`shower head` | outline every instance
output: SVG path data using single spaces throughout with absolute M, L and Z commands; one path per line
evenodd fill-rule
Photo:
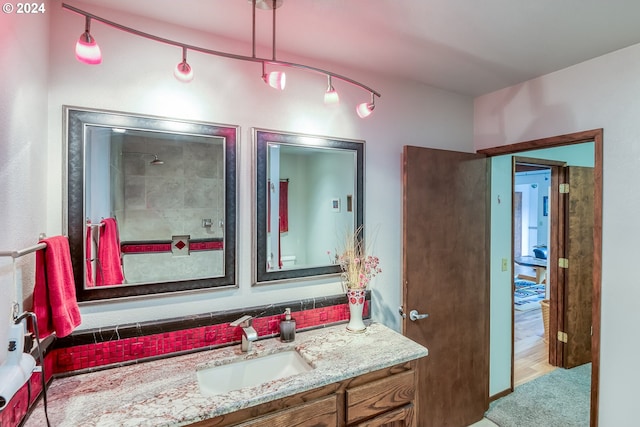
M 130 151 L 128 152 L 122 152 L 122 154 L 137 154 L 142 156 L 146 155 L 155 157 L 154 158 L 154 159 L 150 161 L 149 165 L 163 165 L 164 161 L 159 159 L 158 154 L 149 153 L 141 152 L 136 152 Z
M 165 162 L 159 159 L 157 154 L 154 154 L 154 159 L 151 161 L 150 162 L 151 165 L 163 165 L 164 163 Z

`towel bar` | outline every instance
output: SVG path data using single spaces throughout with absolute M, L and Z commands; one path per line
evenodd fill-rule
M 11 257 L 15 259 L 42 249 L 46 248 L 47 244 L 43 242 L 20 250 L 6 251 L 0 251 L 0 257 Z M 16 299 L 18 300 L 13 302 L 13 310 L 14 316 L 22 310 L 22 289 L 16 281 L 15 276 L 15 270 L 14 273 L 14 284 L 16 288 Z M 42 232 L 39 236 L 39 240 L 46 238 L 46 234 Z M 14 270 L 15 268 L 15 262 L 14 264 Z
M 18 258 L 41 249 L 46 248 L 46 243 L 40 243 L 21 250 L 5 251 L 0 251 L 0 256 L 5 257 L 9 256 L 13 258 Z
M 20 250 L 6 251 L 0 251 L 0 257 L 11 257 L 15 259 L 34 252 L 38 250 L 43 249 L 47 247 L 47 243 L 40 243 Z M 39 236 L 39 240 L 45 239 L 47 234 L 41 233 Z

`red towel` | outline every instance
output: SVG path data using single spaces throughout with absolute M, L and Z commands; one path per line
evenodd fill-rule
M 289 181 L 280 181 L 279 214 L 279 227 L 281 233 L 288 232 L 288 189 Z
M 85 258 L 86 274 L 85 283 L 85 287 L 94 287 L 95 285 L 93 280 L 92 263 L 92 233 L 93 227 L 89 224 L 86 228 L 85 254 L 86 260 Z
M 280 181 L 279 192 L 279 229 L 280 233 L 288 232 L 288 189 L 289 181 Z M 268 185 L 269 189 L 266 196 L 268 196 L 267 203 L 267 232 L 270 232 L 270 221 L 271 215 L 270 208 L 271 204 L 270 199 L 271 192 L 270 187 L 270 181 Z
M 107 218 L 100 221 L 103 225 L 100 229 L 100 236 L 98 244 L 98 269 L 96 277 L 96 285 L 99 286 L 122 284 L 124 279 L 121 262 L 121 252 L 117 224 L 115 218 Z
M 81 317 L 76 298 L 75 286 L 68 239 L 63 236 L 56 236 L 40 241 L 47 244 L 46 248 L 36 252 L 36 273 L 33 300 L 34 311 L 37 317 L 39 331 L 41 338 L 48 336 L 55 332 L 58 337 L 68 336 L 81 322 Z

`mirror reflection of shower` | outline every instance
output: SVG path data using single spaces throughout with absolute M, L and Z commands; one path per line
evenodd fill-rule
M 154 153 L 136 152 L 122 152 L 122 154 L 136 154 L 142 156 L 153 156 L 154 158 L 148 163 L 151 165 L 163 165 L 164 161 L 160 159 L 159 159 L 158 155 Z
M 155 292 L 164 292 L 168 289 L 188 289 L 206 279 L 207 283 L 235 283 L 231 258 L 235 252 L 234 239 L 224 239 L 228 224 L 235 224 L 235 209 L 225 203 L 226 198 L 235 199 L 235 181 L 230 178 L 235 176 L 235 128 L 220 128 L 200 123 L 179 122 L 173 128 L 168 121 L 125 115 L 117 121 L 129 127 L 114 127 L 108 124 L 112 115 L 102 112 L 89 115 L 83 111 L 73 114 L 72 124 L 88 120 L 84 132 L 78 132 L 78 139 L 69 134 L 69 177 L 70 195 L 83 201 L 72 207 L 69 226 L 74 232 L 74 244 L 96 255 L 98 246 L 87 246 L 88 230 L 103 231 L 105 227 L 87 227 L 87 223 L 99 225 L 103 219 L 112 218 L 116 220 L 124 279 L 122 283 L 108 283 L 101 287 L 114 296 L 144 295 L 147 289 L 134 290 L 134 286 L 147 286 Z M 175 242 L 189 243 L 188 254 L 170 250 L 175 236 L 190 236 Z M 94 273 L 78 275 L 79 288 L 86 290 L 94 288 L 88 279 Z M 88 271 L 84 250 L 78 250 L 73 261 Z M 204 227 L 202 219 L 209 219 L 212 226 Z M 75 184 L 72 176 L 79 178 Z M 119 291 L 124 286 L 130 290 Z

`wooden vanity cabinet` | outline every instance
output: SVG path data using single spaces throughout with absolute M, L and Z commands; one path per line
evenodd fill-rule
M 344 426 L 371 427 L 415 427 L 416 413 L 416 362 L 409 363 L 366 374 L 345 382 L 344 392 L 345 396 L 345 407 Z
M 229 426 L 250 427 L 415 427 L 417 418 L 416 401 L 416 362 L 412 361 L 407 363 L 361 375 L 357 377 L 231 413 L 193 424 L 192 427 L 225 427 Z

